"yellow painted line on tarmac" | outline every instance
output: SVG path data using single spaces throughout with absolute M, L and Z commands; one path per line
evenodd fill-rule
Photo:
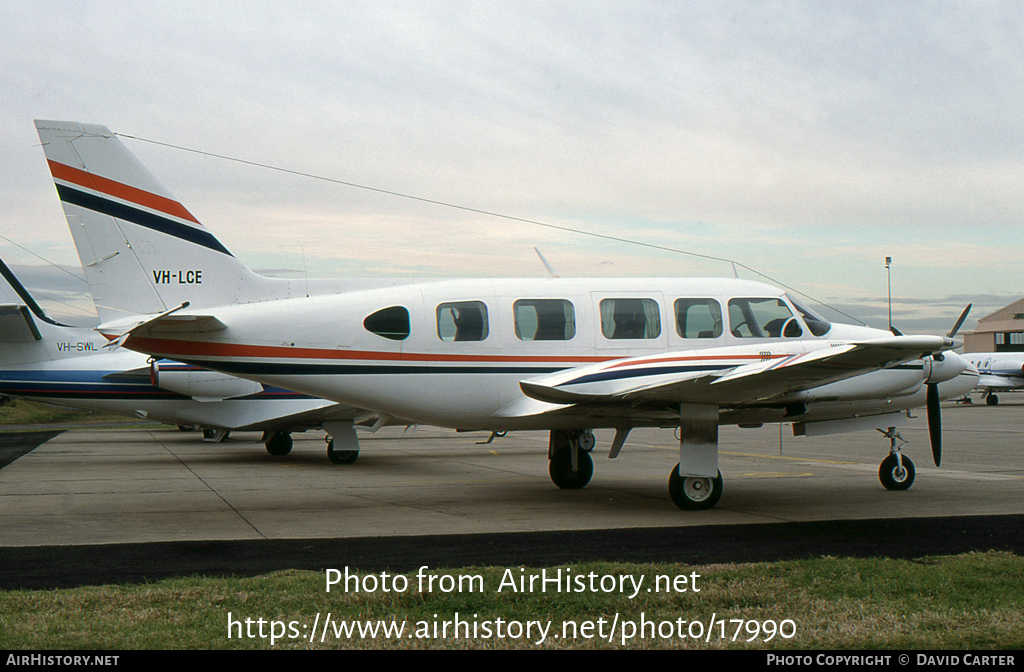
M 719 455 L 725 455 L 737 457 L 759 458 L 788 461 L 838 465 L 862 465 L 862 462 L 857 462 L 821 459 L 805 457 L 794 457 L 782 455 L 776 455 L 760 453 L 744 453 L 728 451 L 719 451 Z M 673 447 L 638 444 L 633 444 L 639 447 L 654 448 L 659 448 L 678 452 L 678 447 Z

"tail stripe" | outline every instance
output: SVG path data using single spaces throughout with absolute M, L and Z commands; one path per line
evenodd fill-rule
M 54 178 L 124 200 L 133 202 L 144 207 L 155 210 L 201 225 L 187 209 L 180 203 L 171 199 L 75 168 L 48 159 L 49 167 Z
M 233 256 L 214 236 L 204 229 L 198 229 L 139 209 L 90 194 L 57 183 L 57 191 L 62 202 L 74 205 L 119 219 L 193 243 L 227 255 Z

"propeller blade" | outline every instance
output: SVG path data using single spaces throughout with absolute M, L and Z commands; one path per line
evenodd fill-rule
M 934 463 L 938 467 L 941 463 L 941 424 L 940 403 L 938 387 L 938 383 L 929 383 L 927 386 L 927 414 L 929 433 L 931 444 Z
M 951 331 L 946 335 L 950 338 L 953 338 L 960 328 L 967 317 L 970 310 L 971 310 L 972 304 L 969 303 L 959 317 Z

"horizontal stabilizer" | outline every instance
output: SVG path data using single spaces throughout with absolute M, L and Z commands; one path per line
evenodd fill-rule
M 120 345 L 130 336 L 137 337 L 172 334 L 195 334 L 219 331 L 227 328 L 226 324 L 213 315 L 175 314 L 189 305 L 187 302 L 164 313 L 147 319 L 129 318 L 103 324 L 97 327 L 97 331 L 111 338 L 116 337 L 115 344 Z
M 218 331 L 226 329 L 226 325 L 213 315 L 168 315 L 144 326 L 148 327 L 147 334 L 194 334 Z
M 42 337 L 28 307 L 24 305 L 14 304 L 0 304 L 0 342 L 9 343 L 32 342 L 42 340 Z

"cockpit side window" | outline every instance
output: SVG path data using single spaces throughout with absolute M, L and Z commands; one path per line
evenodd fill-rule
M 730 329 L 733 336 L 740 338 L 776 338 L 780 337 L 793 338 L 802 336 L 803 329 L 785 302 L 777 298 L 737 298 L 729 301 L 729 309 Z
M 675 301 L 674 305 L 676 321 L 676 329 L 679 336 L 683 338 L 716 338 L 722 335 L 723 331 L 722 320 L 722 311 L 719 303 L 715 299 L 681 298 Z
M 478 300 L 461 302 L 445 303 L 438 305 L 436 311 L 438 336 L 444 341 L 482 341 L 488 337 L 488 318 L 486 305 Z
M 804 322 L 813 335 L 819 337 L 823 336 L 829 332 L 831 328 L 830 322 L 818 315 L 809 308 L 791 296 L 787 296 L 793 306 L 797 308 L 803 318 Z

